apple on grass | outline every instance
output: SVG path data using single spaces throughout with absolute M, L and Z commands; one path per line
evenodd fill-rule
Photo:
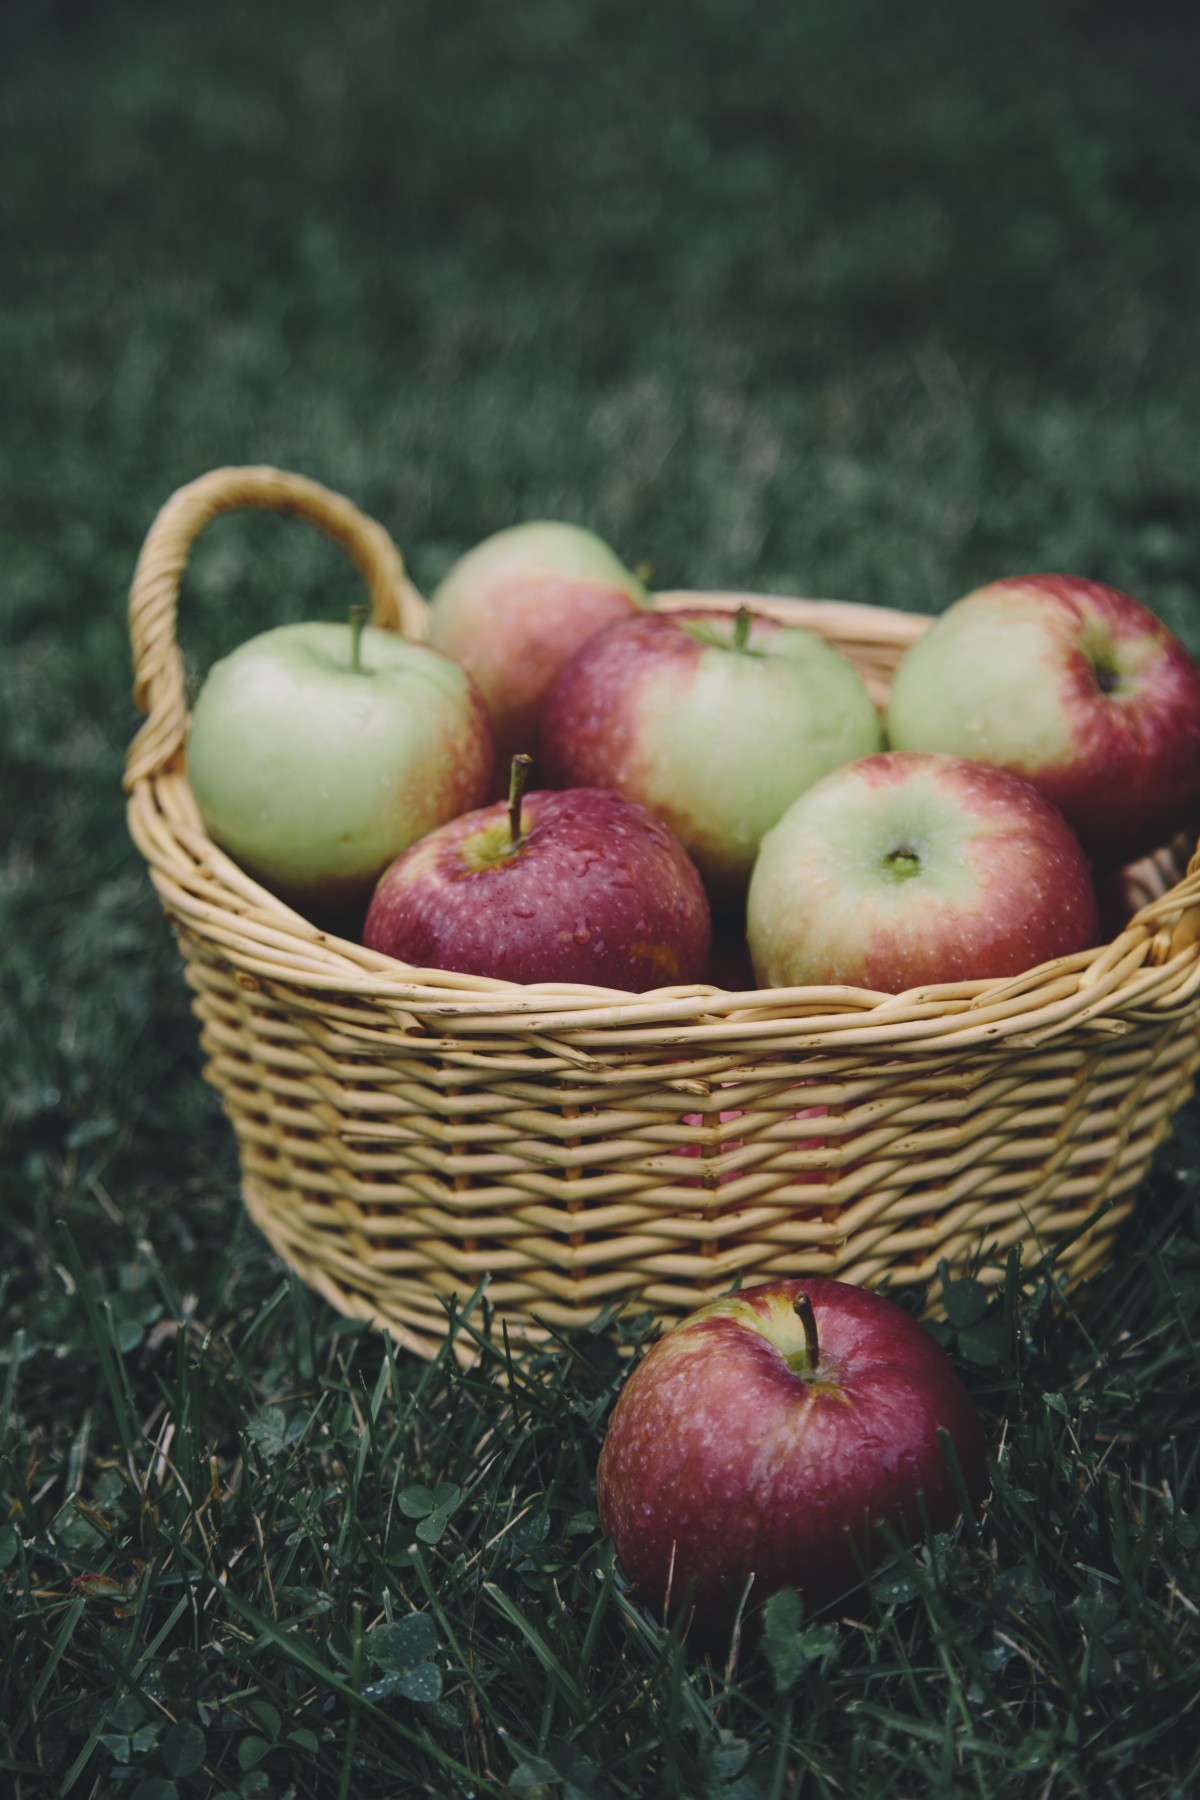
M 695 867 L 666 827 L 643 808 L 610 790 L 523 791 L 531 758 L 514 757 L 509 799 L 448 822 L 398 858 L 381 878 L 367 913 L 363 943 L 409 964 L 522 982 L 582 983 L 634 992 L 703 981 L 710 953 L 711 921 L 706 895 Z
M 1200 810 L 1200 672 L 1184 645 L 1144 605 L 1110 586 L 1058 573 L 1002 579 L 976 590 L 949 607 L 905 654 L 895 674 L 887 709 L 887 740 L 895 749 L 945 752 L 1002 766 L 1032 781 L 1063 813 L 1099 872 L 1123 865 L 1164 844 Z
M 879 1294 L 830 1278 L 790 1278 L 755 1286 L 702 1307 L 657 1342 L 624 1383 L 608 1427 L 596 1472 L 599 1519 L 635 1595 L 663 1618 L 684 1618 L 691 1643 L 715 1649 L 727 1644 L 742 1601 L 752 1610 L 783 1587 L 796 1587 L 812 1610 L 847 1596 L 889 1547 L 889 1534 L 912 1541 L 925 1529 L 948 1530 L 960 1512 L 961 1494 L 978 1504 L 987 1492 L 986 1444 L 975 1406 L 944 1352 L 913 1317 Z
M 379 874 L 399 852 L 449 818 L 482 803 L 491 789 L 495 749 L 486 712 L 474 683 L 454 661 L 434 650 L 365 623 L 365 608 L 355 607 L 348 625 L 311 620 L 258 634 L 211 667 L 195 704 L 187 746 L 188 779 L 203 821 L 213 839 L 266 888 L 323 924 L 352 919 L 355 932 Z
M 543 778 L 552 786 L 610 786 L 645 805 L 665 821 L 688 850 L 719 906 L 741 904 L 760 839 L 802 791 L 835 766 L 878 750 L 882 742 L 881 721 L 863 681 L 847 658 L 813 632 L 750 613 L 698 608 L 642 615 L 614 624 L 588 641 L 565 666 L 547 701 L 540 741 Z
M 889 993 L 925 985 L 1004 977 L 1096 945 L 1100 931 L 1090 864 L 1061 814 L 1035 787 L 1015 775 L 961 757 L 885 751 L 834 771 L 802 796 L 763 840 L 747 899 L 747 935 L 754 967 L 761 985 L 773 987 L 848 985 Z
M 565 522 L 531 521 L 496 532 L 462 556 L 442 580 L 431 601 L 430 641 L 473 674 L 488 708 L 497 742 L 498 768 L 505 771 L 513 754 L 534 752 L 544 699 L 563 664 L 596 631 L 648 604 L 645 588 L 599 537 L 581 527 Z

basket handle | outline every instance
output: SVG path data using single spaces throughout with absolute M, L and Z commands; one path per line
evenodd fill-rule
M 128 750 L 125 789 L 160 772 L 183 749 L 188 725 L 183 666 L 175 632 L 179 589 L 192 544 L 208 524 L 223 513 L 251 508 L 276 511 L 314 523 L 348 551 L 368 590 L 375 624 L 421 641 L 427 636 L 426 604 L 407 578 L 401 554 L 385 529 L 341 495 L 302 475 L 265 466 L 216 468 L 177 490 L 160 509 L 145 539 L 134 574 L 129 601 L 129 624 L 133 655 L 135 705 L 148 716 Z

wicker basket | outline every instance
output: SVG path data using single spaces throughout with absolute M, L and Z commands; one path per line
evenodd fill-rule
M 427 613 L 384 529 L 317 483 L 269 468 L 218 469 L 175 493 L 152 524 L 130 595 L 136 700 L 148 715 L 127 756 L 129 822 L 182 950 L 211 1079 L 237 1134 L 246 1206 L 276 1251 L 339 1310 L 389 1327 L 399 1341 L 428 1355 L 444 1340 L 451 1297 L 461 1304 L 485 1281 L 494 1323 L 522 1341 L 586 1322 L 617 1301 L 671 1320 L 738 1282 L 799 1273 L 835 1274 L 861 1283 L 928 1283 L 940 1261 L 993 1278 L 1008 1247 L 1059 1251 L 1058 1271 L 1070 1283 L 1102 1264 L 1173 1115 L 1189 1096 L 1200 1061 L 1200 854 L 1165 850 L 1126 877 L 1136 913 L 1112 943 L 1005 980 L 936 986 L 892 996 L 839 987 L 740 992 L 693 985 L 633 996 L 575 986 L 524 986 L 411 968 L 316 929 L 246 876 L 205 834 L 186 781 L 187 706 L 175 628 L 178 591 L 193 540 L 217 514 L 243 507 L 275 509 L 312 521 L 344 545 L 363 575 L 378 624 L 422 638 Z M 891 670 L 926 622 L 908 614 L 840 603 L 757 600 L 762 609 L 815 628 L 846 652 L 881 699 Z

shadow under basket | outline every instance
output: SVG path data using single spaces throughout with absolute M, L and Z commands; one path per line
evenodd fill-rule
M 997 1279 L 1008 1248 L 1020 1245 L 1025 1266 L 1050 1250 L 1067 1285 L 1102 1266 L 1171 1119 L 1191 1094 L 1200 1060 L 1200 853 L 1188 839 L 1125 873 L 1129 921 L 1101 948 L 1041 965 L 1014 979 L 959 983 L 888 995 L 841 987 L 733 992 L 697 985 L 634 996 L 576 986 L 524 986 L 408 967 L 316 928 L 247 877 L 206 835 L 186 782 L 188 715 L 175 624 L 180 583 L 194 539 L 217 514 L 252 506 L 308 519 L 345 546 L 364 580 L 378 625 L 424 639 L 428 613 L 387 533 L 343 498 L 298 475 L 266 468 L 217 469 L 176 492 L 152 524 L 134 575 L 130 614 L 137 700 L 147 717 L 127 756 L 128 819 L 183 954 L 210 1079 L 236 1132 L 246 1207 L 277 1253 L 338 1310 L 389 1329 L 399 1343 L 428 1356 L 446 1339 L 449 1303 L 463 1305 L 485 1280 L 492 1330 L 520 1344 L 583 1325 L 617 1303 L 671 1322 L 733 1286 L 785 1275 L 828 1274 L 871 1285 L 929 1284 L 941 1262 Z M 676 594 L 657 604 L 753 605 L 819 632 L 855 662 L 878 702 L 900 656 L 929 621 L 873 607 L 749 596 Z

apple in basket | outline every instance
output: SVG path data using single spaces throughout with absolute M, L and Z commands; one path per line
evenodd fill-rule
M 1041 574 L 995 581 L 958 600 L 907 650 L 896 672 L 887 709 L 888 740 L 897 749 L 947 752 L 1003 766 L 1031 780 L 1061 809 L 1099 871 L 1125 864 L 1164 844 L 1200 810 L 1200 671 L 1182 643 L 1141 603 L 1106 585 L 1065 575 Z
M 881 747 L 881 720 L 862 680 L 848 659 L 814 632 L 749 612 L 696 609 L 643 614 L 611 626 L 588 641 L 565 666 L 547 701 L 540 742 L 543 776 L 551 786 L 591 785 L 612 787 L 645 805 L 667 823 L 697 863 L 715 900 L 741 901 L 761 837 L 801 792 L 834 767 Z
M 442 653 L 364 623 L 364 608 L 353 608 L 350 624 L 307 620 L 257 635 L 211 667 L 195 704 L 187 747 L 188 782 L 211 837 L 262 884 L 311 917 L 336 923 L 356 911 L 355 931 L 379 874 L 399 852 L 444 821 L 483 801 L 490 790 L 494 760 L 492 733 L 481 698 L 466 672 Z
M 430 642 L 467 668 L 479 686 L 492 719 L 500 769 L 507 769 L 512 754 L 535 750 L 538 723 L 545 698 L 562 665 L 586 639 L 618 618 L 629 616 L 649 602 L 644 587 L 600 538 L 583 528 L 565 522 L 531 521 L 496 532 L 462 556 L 444 577 L 431 601 Z
M 756 1286 L 701 1307 L 657 1342 L 625 1381 L 610 1420 L 597 1468 L 598 1521 L 612 1541 L 633 1594 L 664 1618 L 685 1618 L 690 1642 L 715 1649 L 727 1644 L 742 1600 L 752 1610 L 782 1587 L 796 1587 L 810 1610 L 830 1604 L 855 1589 L 867 1568 L 889 1549 L 889 1533 L 911 1541 L 924 1529 L 950 1529 L 960 1511 L 960 1490 L 977 1504 L 987 1491 L 986 1444 L 975 1406 L 943 1351 L 915 1318 L 877 1293 L 829 1278 L 790 1278 Z
M 886 751 L 836 770 L 802 796 L 764 839 L 748 892 L 747 935 L 757 978 L 767 987 L 845 984 L 890 993 L 924 985 L 1003 977 L 1094 946 L 1099 936 L 1097 901 L 1088 860 L 1058 810 L 1027 781 L 965 758 Z
M 694 865 L 666 827 L 638 804 L 605 789 L 522 792 L 531 758 L 514 757 L 509 799 L 467 814 L 443 826 L 399 857 L 381 878 L 366 915 L 363 943 L 410 964 L 520 982 L 582 983 L 634 992 L 703 980 L 710 952 L 711 920 L 704 888 Z

